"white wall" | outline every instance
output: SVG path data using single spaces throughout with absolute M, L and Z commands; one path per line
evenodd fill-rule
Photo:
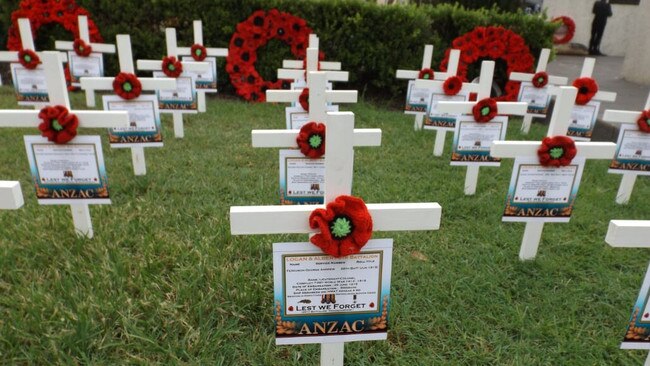
M 626 57 L 623 66 L 623 75 L 625 79 L 637 83 L 646 84 L 650 84 L 650 47 L 650 24 L 647 20 L 650 10 L 650 0 L 642 0 L 639 6 L 636 14 L 628 19 L 629 23 L 635 26 L 634 31 L 628 35 L 628 45 Z
M 630 34 L 642 34 L 638 29 L 639 24 L 635 24 L 636 15 L 641 12 L 641 8 L 645 6 L 650 0 L 641 0 L 641 5 L 623 5 L 613 4 L 612 7 L 613 16 L 608 19 L 600 49 L 605 54 L 613 56 L 624 56 L 628 48 Z M 593 16 L 591 12 L 595 0 L 544 0 L 543 7 L 547 9 L 547 13 L 550 18 L 563 15 L 571 17 L 576 23 L 576 32 L 572 42 L 581 44 L 588 46 L 590 37 L 591 27 Z

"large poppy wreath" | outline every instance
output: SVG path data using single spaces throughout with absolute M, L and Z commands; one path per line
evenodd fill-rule
M 512 72 L 532 72 L 535 60 L 524 40 L 521 36 L 511 30 L 498 26 L 489 26 L 487 27 L 477 27 L 473 30 L 453 40 L 451 48 L 447 50 L 440 66 L 441 71 L 447 71 L 451 49 L 457 49 L 461 51 L 461 56 L 458 67 L 458 74 L 463 80 L 467 80 L 470 66 L 476 63 L 480 68 L 479 62 L 487 59 L 505 61 L 506 70 L 495 70 L 495 76 L 504 71 L 505 79 Z M 516 100 L 519 92 L 520 82 L 507 80 L 504 85 L 504 94 L 496 98 L 500 101 L 512 101 Z
M 240 96 L 247 100 L 261 102 L 265 101 L 265 92 L 269 89 L 289 89 L 291 80 L 285 80 L 267 81 L 259 74 L 255 67 L 257 59 L 257 50 L 267 44 L 270 40 L 275 39 L 282 41 L 291 47 L 291 53 L 298 59 L 305 59 L 309 34 L 313 32 L 307 25 L 306 21 L 291 14 L 272 9 L 268 11 L 260 10 L 255 12 L 247 19 L 236 26 L 236 30 L 231 39 L 226 64 L 226 70 L 230 77 L 231 82 Z
M 567 16 L 560 16 L 552 19 L 551 23 L 560 23 L 560 28 L 565 28 L 563 32 L 558 32 L 558 34 L 554 35 L 553 40 L 553 44 L 564 44 L 568 43 L 573 39 L 576 29 L 576 25 L 573 19 Z

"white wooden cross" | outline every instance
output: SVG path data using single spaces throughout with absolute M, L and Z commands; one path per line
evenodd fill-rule
M 552 136 L 565 135 L 571 122 L 571 113 L 577 93 L 577 88 L 562 86 L 556 92 L 556 100 L 547 135 Z M 491 150 L 491 155 L 495 157 L 506 158 L 529 157 L 537 157 L 537 150 L 541 147 L 541 142 L 527 141 L 494 141 Z M 544 222 L 534 221 L 536 222 L 526 222 L 526 224 L 519 255 L 520 260 L 530 260 L 535 258 L 539 245 L 544 225 Z M 615 152 L 616 144 L 609 142 L 576 142 L 577 153 L 576 158 L 597 159 L 611 159 Z
M 117 111 L 101 111 L 71 110 L 62 63 L 62 57 L 60 52 L 47 51 L 42 53 L 42 61 L 46 74 L 49 98 L 51 105 L 62 105 L 69 109 L 71 113 L 77 116 L 79 123 L 79 128 L 108 128 L 127 127 L 129 122 L 127 112 Z M 0 110 L 0 127 L 29 128 L 36 130 L 42 121 L 38 116 L 40 111 L 20 110 Z M 93 238 L 93 233 L 92 223 L 88 204 L 70 204 L 75 230 L 78 235 Z
M 351 195 L 354 155 L 353 145 L 354 139 L 354 114 L 350 112 L 331 112 L 327 114 L 325 177 L 325 204 L 332 202 L 338 195 Z M 262 206 L 230 207 L 231 235 L 246 235 L 292 233 L 312 234 L 318 232 L 309 226 L 309 216 L 314 209 L 326 207 L 324 205 L 298 205 L 294 206 Z M 440 224 L 441 208 L 438 203 L 397 203 L 393 204 L 366 204 L 372 217 L 374 231 L 438 230 Z M 321 344 L 321 365 L 343 365 L 344 343 L 325 343 Z
M 550 56 L 551 50 L 547 48 L 542 48 L 540 55 L 535 72 L 535 73 L 546 72 Z M 510 80 L 515 81 L 532 83 L 535 74 L 528 73 L 512 72 L 510 75 Z M 525 135 L 529 132 L 533 118 L 538 117 L 543 118 L 546 114 L 532 114 L 526 113 L 523 119 L 523 123 L 521 129 Z M 548 85 L 562 86 L 567 84 L 568 80 L 566 77 L 548 75 Z
M 114 78 L 110 77 L 83 77 L 81 80 L 81 88 L 86 91 L 86 101 L 88 106 L 94 106 L 95 103 L 94 92 L 98 90 L 112 91 Z M 131 42 L 129 35 L 117 35 L 116 38 L 119 59 L 120 71 L 126 73 L 135 74 L 135 70 L 133 62 Z M 176 80 L 171 78 L 138 78 L 142 85 L 142 91 L 171 90 L 176 89 Z M 146 175 L 146 161 L 143 147 L 139 146 L 131 147 L 133 166 L 135 175 Z
M 605 240 L 611 247 L 618 248 L 650 248 L 650 220 L 611 220 L 608 229 Z M 649 353 L 644 364 L 646 366 L 650 365 L 650 353 Z M 640 344 L 641 347 L 648 344 Z
M 490 97 L 491 90 L 495 65 L 495 61 L 482 61 L 481 70 L 477 97 L 477 101 Z M 438 103 L 438 110 L 445 113 L 471 115 L 474 106 L 477 102 L 464 102 L 442 101 Z M 498 113 L 501 115 L 522 115 L 526 113 L 527 107 L 527 103 L 513 102 L 497 102 Z M 472 195 L 475 193 L 478 180 L 479 169 L 479 165 L 468 165 L 467 168 L 464 190 L 466 195 Z
M 173 35 L 173 39 L 168 39 L 168 51 L 170 54 L 175 53 L 179 56 L 191 56 L 191 47 L 178 47 L 177 44 L 176 34 L 174 31 Z M 202 20 L 195 20 L 193 23 L 194 44 L 204 45 L 203 42 L 203 35 Z M 206 94 L 209 91 L 197 89 L 198 107 L 198 112 L 206 112 Z M 206 48 L 207 52 L 207 57 L 228 57 L 228 48 Z M 176 48 L 176 52 L 171 51 Z
M 460 50 L 452 49 L 446 72 L 434 72 L 434 80 L 446 80 L 448 77 L 457 75 L 458 66 L 460 58 Z M 431 69 L 432 65 L 433 45 L 425 45 L 422 65 L 421 69 Z M 398 69 L 396 72 L 396 78 L 400 79 L 417 80 L 421 70 L 406 70 Z M 426 112 L 412 112 L 408 111 L 404 113 L 415 115 L 414 130 L 421 130 L 423 125 L 423 120 Z
M 92 53 L 98 53 L 101 55 L 105 53 L 109 54 L 113 54 L 116 52 L 116 48 L 114 44 L 91 43 L 88 22 L 88 17 L 84 15 L 78 15 L 79 31 L 79 38 L 92 47 Z M 55 49 L 69 52 L 74 50 L 74 42 L 68 41 L 55 41 Z M 88 93 L 87 91 L 86 96 L 87 100 L 89 100 L 89 94 L 94 98 L 94 93 Z M 71 76 L 73 71 L 71 67 L 70 69 Z M 93 103 L 88 106 L 94 106 L 94 100 Z M 70 59 L 75 56 L 71 54 Z
M 37 55 L 42 59 L 42 52 L 36 52 L 30 20 L 27 18 L 19 18 L 18 21 L 19 32 L 21 40 L 21 46 L 23 50 L 31 50 L 37 53 Z M 0 62 L 19 63 L 18 51 L 0 51 Z M 35 109 L 40 109 L 48 103 L 39 103 L 34 105 Z M 62 62 L 67 62 L 67 54 L 63 53 L 62 56 Z
M 20 184 L 18 181 L 0 181 L 0 210 L 14 210 L 18 209 L 23 206 L 24 200 Z
M 171 113 L 173 116 L 173 121 L 175 136 L 177 138 L 184 138 L 183 117 L 183 113 L 197 113 L 197 111 L 179 111 L 165 112 L 161 111 L 161 113 Z M 176 46 L 176 28 L 166 28 L 166 38 L 167 56 L 173 56 L 179 59 L 179 50 Z M 137 67 L 139 70 L 158 71 L 162 71 L 162 60 L 137 60 Z M 206 72 L 209 70 L 210 64 L 206 62 L 183 62 L 183 71 L 189 71 Z
M 283 60 L 283 68 L 278 69 L 278 79 L 290 79 L 295 81 L 302 80 L 308 81 L 309 72 L 314 71 L 326 71 L 328 81 L 348 81 L 349 73 L 341 70 L 341 62 L 333 62 L 319 61 L 319 38 L 314 34 L 310 34 L 309 41 L 309 45 L 306 54 L 305 61 Z
M 631 170 L 629 171 L 624 171 L 622 179 L 617 193 L 616 200 L 617 204 L 626 204 L 630 199 L 638 173 Z M 636 124 L 641 112 L 617 110 L 606 110 L 602 119 L 607 122 L 621 124 Z M 647 98 L 644 110 L 650 109 L 650 92 Z

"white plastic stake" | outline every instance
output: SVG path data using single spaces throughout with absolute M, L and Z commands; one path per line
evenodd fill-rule
M 173 118 L 173 126 L 176 139 L 177 138 L 184 138 L 184 129 L 183 118 L 183 114 L 179 112 L 172 112 Z
M 446 138 L 446 130 L 437 130 L 436 132 L 436 136 L 434 145 L 433 154 L 435 156 L 442 156 L 444 148 L 444 146 Z
M 344 360 L 344 343 L 340 342 L 341 343 L 321 343 L 321 353 L 320 366 L 343 366 Z
M 72 214 L 75 231 L 79 236 L 84 236 L 90 239 L 93 238 L 94 234 L 92 224 L 89 208 L 89 205 L 85 204 L 71 204 L 70 206 Z
M 544 227 L 544 222 L 528 222 L 526 224 L 519 255 L 520 260 L 525 261 L 535 259 L 541 239 L 542 232 Z
M 134 173 L 137 176 L 141 176 L 146 175 L 146 165 L 144 149 L 143 147 L 132 147 L 131 150 L 132 154 L 132 158 Z
M 475 195 L 478 180 L 479 170 L 479 166 L 471 165 L 473 166 L 467 166 L 467 170 L 465 179 L 464 190 L 465 195 Z

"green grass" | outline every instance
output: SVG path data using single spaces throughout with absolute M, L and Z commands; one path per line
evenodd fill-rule
M 209 100 L 208 113 L 187 118 L 185 139 L 174 139 L 170 116 L 164 116 L 165 148 L 146 150 L 147 176 L 133 177 L 129 150 L 109 148 L 104 131 L 81 131 L 102 134 L 113 205 L 91 207 L 96 238 L 87 241 L 74 236 L 69 207 L 38 205 L 32 190 L 22 134 L 37 134 L 35 130 L 4 129 L 0 130 L 0 179 L 20 180 L 27 203 L 19 211 L 0 211 L 0 359 L 9 364 L 80 363 L 104 364 L 199 363 L 223 365 L 301 365 L 318 363 L 318 345 L 276 347 L 273 341 L 272 242 L 307 240 L 305 235 L 229 236 L 228 209 L 234 205 L 269 205 L 278 203 L 278 150 L 250 148 L 251 128 L 284 128 L 284 105 L 252 104 L 222 98 Z M 588 161 L 573 218 L 569 224 L 546 224 L 537 260 L 523 263 L 517 259 L 523 228 L 522 224 L 500 222 L 513 161 L 505 161 L 500 168 L 482 168 L 476 196 L 463 195 L 464 167 L 449 167 L 449 135 L 444 158 L 432 158 L 433 133 L 412 131 L 412 116 L 364 103 L 344 108 L 355 111 L 357 127 L 379 127 L 384 131 L 382 148 L 357 148 L 353 193 L 371 203 L 439 201 L 443 208 L 442 228 L 436 232 L 380 233 L 375 236 L 395 238 L 389 341 L 348 344 L 345 358 L 349 365 L 459 364 L 552 365 L 640 364 L 647 352 L 618 350 L 650 256 L 643 249 L 612 249 L 603 242 L 609 219 L 650 219 L 648 179 L 638 179 L 631 204 L 622 207 L 613 203 L 621 176 L 606 173 L 607 161 Z M 519 120 L 511 121 L 508 139 L 541 139 L 546 127 L 534 123 L 530 137 L 518 134 Z M 15 102 L 9 88 L 0 89 L 0 108 L 14 108 Z M 73 95 L 74 105 L 81 107 L 81 95 Z

